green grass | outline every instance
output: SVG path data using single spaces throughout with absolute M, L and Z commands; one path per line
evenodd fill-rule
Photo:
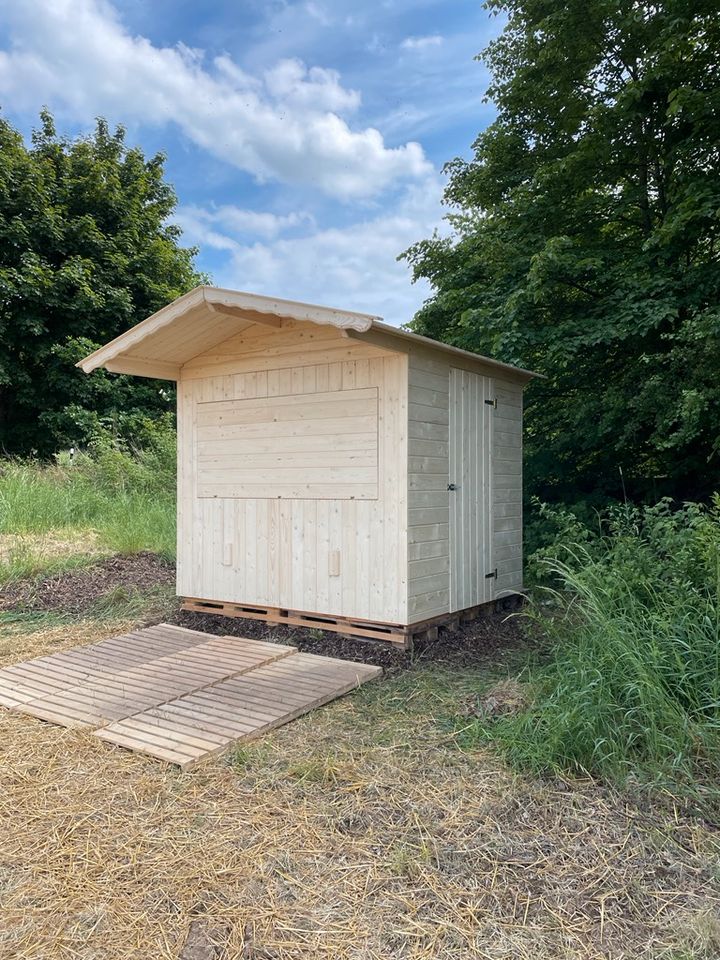
M 147 589 L 118 586 L 110 590 L 101 597 L 86 611 L 85 616 L 97 620 L 116 620 L 139 618 L 163 620 L 172 614 L 177 606 L 174 585 L 163 585 Z
M 57 548 L 56 541 L 38 537 L 30 539 L 21 538 L 5 549 L 0 560 L 0 583 L 16 579 L 33 578 L 41 574 L 45 576 L 70 569 L 90 565 L 98 554 L 82 552 L 87 539 L 85 531 L 66 531 L 68 539 L 65 551 L 58 554 L 54 552 Z
M 549 612 L 541 603 L 529 612 L 547 634 L 554 650 L 548 664 L 525 672 L 535 696 L 531 708 L 513 716 L 475 722 L 463 735 L 464 744 L 493 741 L 516 767 L 536 773 L 567 771 L 593 774 L 615 782 L 644 781 L 717 805 L 720 773 L 720 505 L 708 511 L 691 504 L 674 514 L 666 503 L 642 511 L 626 509 L 611 516 L 603 535 L 574 546 L 555 551 L 545 564 L 556 585 L 544 598 L 554 602 Z
M 79 454 L 71 463 L 67 456 L 50 465 L 31 461 L 6 460 L 0 463 L 0 581 L 64 568 L 90 561 L 93 553 L 131 553 L 147 550 L 172 558 L 175 553 L 175 506 L 174 439 L 163 434 L 153 448 L 141 451 L 126 451 L 107 441 L 100 442 L 88 453 Z

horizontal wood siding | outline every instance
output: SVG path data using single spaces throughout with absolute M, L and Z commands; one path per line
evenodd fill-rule
M 281 342 L 272 334 L 273 354 L 254 349 L 252 359 L 237 357 L 233 373 L 225 349 L 214 351 L 210 367 L 222 375 L 200 376 L 200 363 L 182 371 L 178 385 L 179 441 L 178 556 L 178 593 L 183 596 L 270 606 L 396 623 L 407 623 L 407 488 L 405 472 L 407 453 L 407 357 L 395 354 L 365 356 L 365 345 L 344 341 L 342 349 L 357 358 L 338 361 L 334 338 L 318 338 L 331 346 L 323 353 L 314 339 L 311 353 L 303 352 L 296 366 L 271 366 Z M 333 483 L 342 483 L 338 470 L 347 469 L 349 454 L 370 460 L 355 469 L 363 484 L 372 481 L 362 471 L 376 471 L 377 500 L 343 499 L 341 495 L 321 498 L 286 499 L 261 495 L 249 498 L 199 496 L 198 464 L 194 456 L 201 421 L 205 421 L 209 404 L 226 404 L 225 410 L 250 410 L 235 401 L 264 400 L 276 410 L 278 398 L 297 398 L 297 407 L 330 399 L 336 411 L 342 408 L 343 398 L 376 397 L 377 427 L 375 444 L 368 438 L 369 430 L 334 432 L 332 450 L 316 434 L 283 436 L 282 455 L 297 459 L 303 470 L 324 471 Z M 264 460 L 279 455 L 271 430 L 260 429 L 236 466 L 247 483 L 246 474 L 267 470 L 267 483 L 274 483 L 273 470 Z M 216 457 L 218 438 L 202 434 L 201 457 Z M 236 462 L 227 461 L 230 474 Z M 243 493 L 242 487 L 227 492 Z
M 281 327 L 275 329 L 260 325 L 255 325 L 196 356 L 181 367 L 181 378 L 185 380 L 229 375 L 248 374 L 282 370 L 295 370 L 296 385 L 303 376 L 300 370 L 317 364 L 324 365 L 387 356 L 388 351 L 374 345 L 352 340 L 335 327 L 300 321 L 284 321 Z
M 409 353 L 408 420 L 408 611 L 410 623 L 446 613 L 449 609 L 449 510 L 448 481 L 449 363 L 426 351 L 415 350 Z
M 198 474 L 197 496 L 201 497 L 278 499 L 378 499 L 378 388 L 370 387 L 299 395 L 199 402 L 195 456 Z

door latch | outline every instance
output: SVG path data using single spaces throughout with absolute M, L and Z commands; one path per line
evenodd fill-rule
M 452 483 L 448 483 L 447 490 L 450 491 L 455 491 L 459 489 L 457 484 L 450 482 Z
M 485 575 L 485 579 L 489 579 L 493 578 L 497 579 L 498 575 L 498 571 L 496 567 L 495 570 Z

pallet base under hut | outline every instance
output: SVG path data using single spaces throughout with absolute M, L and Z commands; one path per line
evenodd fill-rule
M 366 620 L 277 607 L 187 597 L 183 598 L 182 609 L 196 613 L 209 614 L 263 621 L 267 623 L 333 632 L 357 639 L 386 641 L 403 650 L 411 650 L 415 639 L 435 639 L 440 628 L 454 629 L 461 621 L 465 622 L 489 615 L 500 606 L 517 604 L 520 600 L 520 594 L 512 594 L 505 598 L 407 625 Z

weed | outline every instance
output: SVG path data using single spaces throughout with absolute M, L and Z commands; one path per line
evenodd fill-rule
M 530 612 L 555 644 L 550 664 L 530 672 L 536 702 L 521 714 L 478 723 L 465 733 L 470 742 L 493 739 L 515 765 L 535 772 L 568 770 L 593 773 L 620 782 L 639 779 L 673 784 L 694 794 L 699 790 L 714 793 L 712 782 L 720 773 L 720 502 L 707 512 L 695 504 L 673 513 L 665 502 L 654 508 L 617 510 L 608 517 L 605 536 L 585 543 L 565 546 L 565 560 L 555 551 L 545 564 L 562 589 L 547 591 L 554 604 L 550 615 L 538 606 Z
M 340 778 L 340 766 L 335 757 L 328 756 L 320 758 L 314 757 L 299 761 L 288 768 L 288 775 L 299 782 L 308 783 L 336 784 Z
M 238 772 L 250 770 L 252 768 L 267 763 L 268 757 L 268 748 L 266 743 L 253 743 L 246 745 L 238 745 L 233 751 L 231 757 L 232 767 Z
M 387 862 L 389 871 L 396 876 L 409 879 L 416 879 L 424 868 L 428 867 L 434 859 L 433 852 L 427 842 L 423 840 L 416 844 L 402 842 L 392 845 Z
M 109 552 L 126 553 L 150 550 L 171 558 L 175 552 L 175 516 L 174 433 L 167 425 L 153 434 L 154 440 L 145 450 L 131 450 L 105 437 L 97 439 L 88 451 L 77 454 L 71 459 L 66 455 L 58 456 L 54 464 L 9 460 L 0 464 L 0 581 L 54 569 L 64 569 L 75 564 L 81 554 Z M 92 551 L 88 551 L 88 538 L 93 539 Z M 73 550 L 73 540 L 82 541 Z
M 683 960 L 693 958 L 693 960 L 711 960 L 720 956 L 720 920 L 715 912 L 708 910 L 703 910 L 691 916 L 679 928 L 677 933 L 678 945 L 678 950 L 671 955 L 673 960 Z
M 161 586 L 146 590 L 117 586 L 98 598 L 86 614 L 97 620 L 141 617 L 145 619 L 161 619 L 169 615 L 176 603 L 175 590 L 169 586 Z

